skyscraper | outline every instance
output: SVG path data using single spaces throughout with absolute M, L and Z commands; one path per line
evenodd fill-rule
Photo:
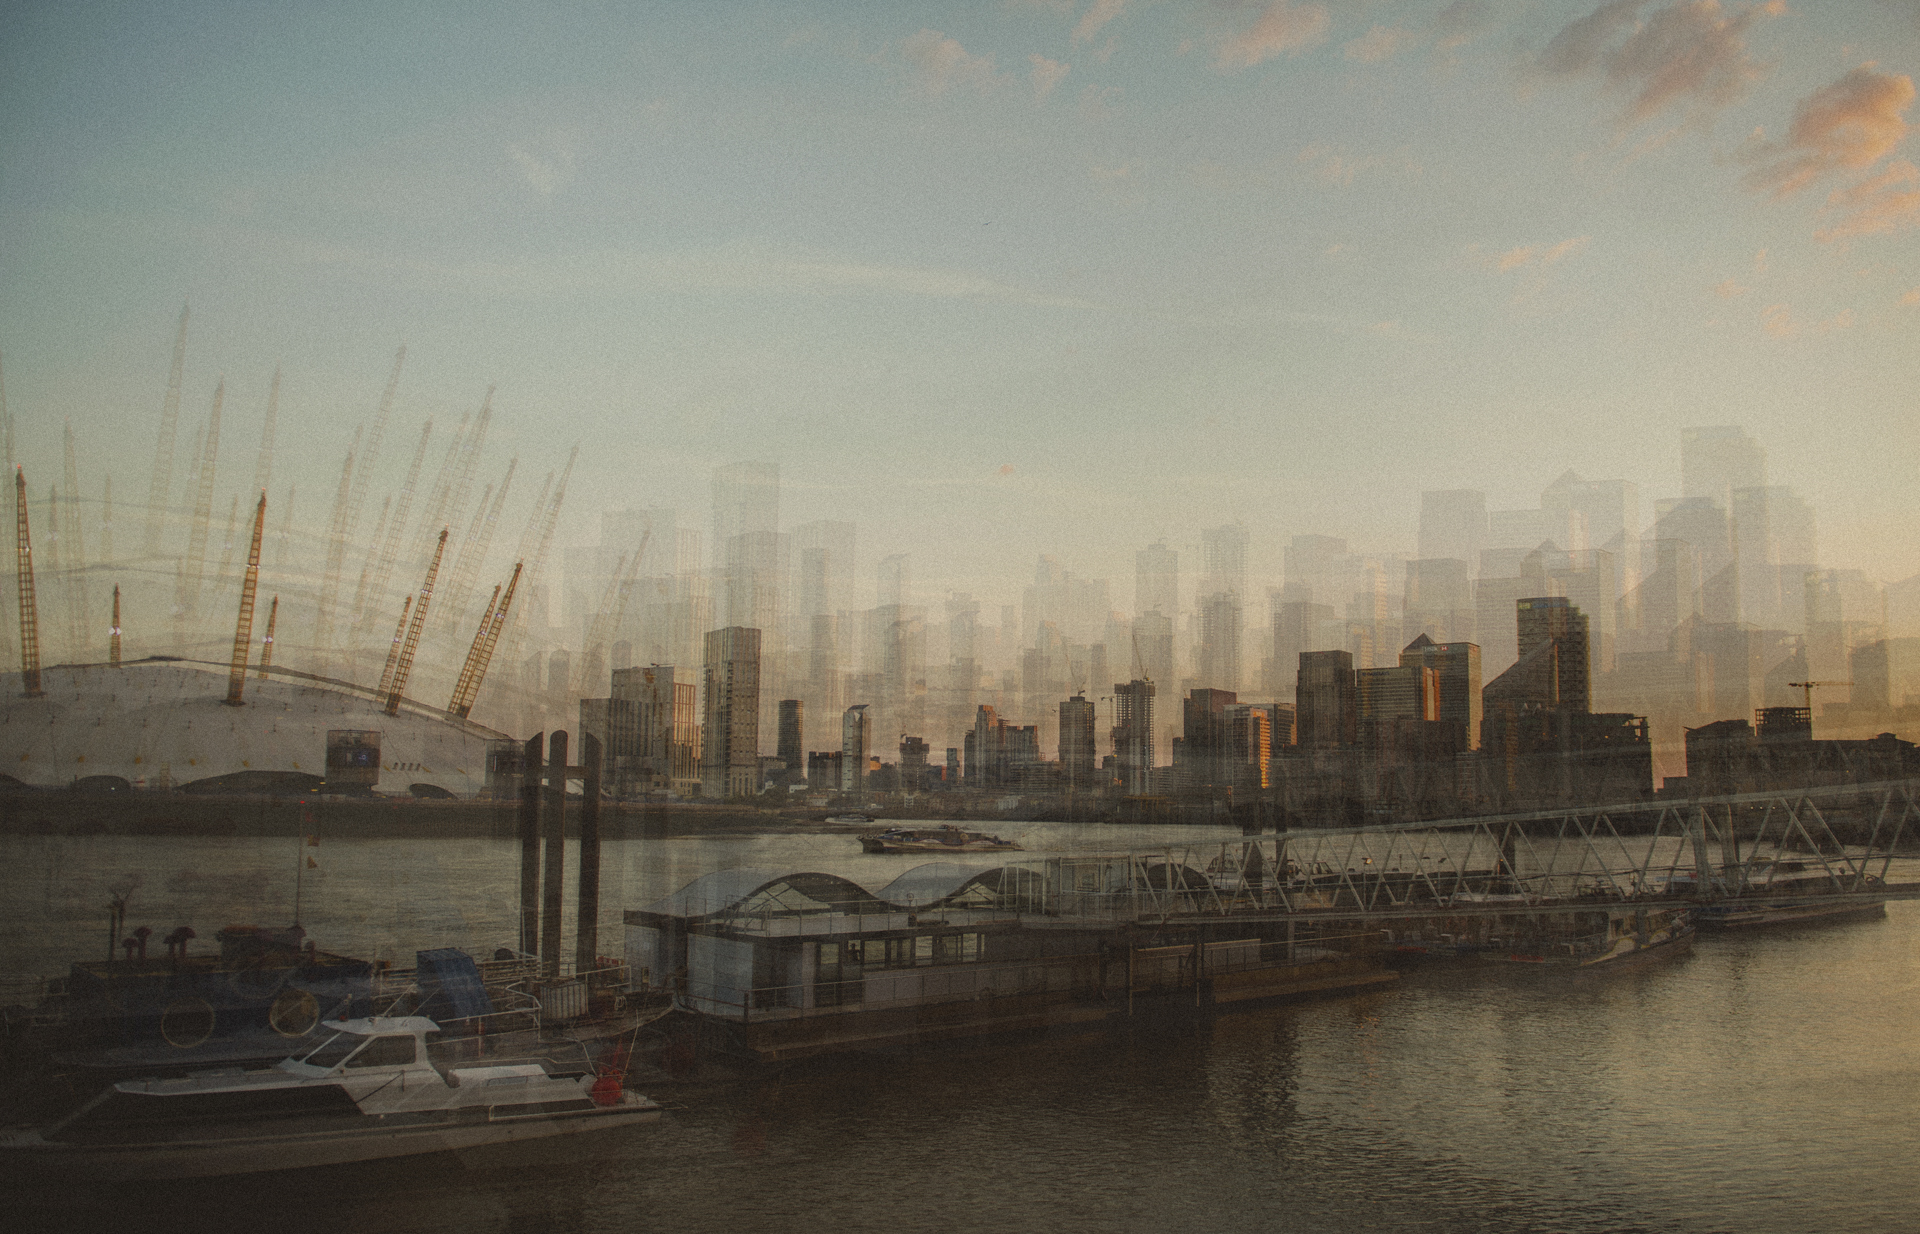
M 786 699 L 779 702 L 779 726 L 777 755 L 789 772 L 803 771 L 805 754 L 803 722 L 803 701 L 798 699 Z
M 1241 680 L 1242 608 L 1238 593 L 1223 591 L 1208 595 L 1202 602 L 1200 614 L 1201 635 L 1195 672 L 1198 680 L 1206 687 L 1221 690 L 1238 691 Z
M 1129 683 L 1115 683 L 1115 725 L 1112 731 L 1112 740 L 1124 792 L 1131 796 L 1148 795 L 1152 790 L 1152 776 L 1154 764 L 1154 682 L 1137 678 Z
M 1455 725 L 1460 749 L 1474 749 L 1479 747 L 1482 715 L 1482 684 L 1480 650 L 1474 643 L 1462 641 L 1438 643 L 1421 634 L 1400 653 L 1399 661 L 1402 666 L 1417 665 L 1436 671 L 1437 719 Z
M 721 798 L 750 794 L 758 789 L 761 630 L 732 626 L 706 633 L 703 676 L 705 723 L 701 777 L 703 794 Z
M 1723 510 L 1731 510 L 1733 490 L 1764 486 L 1766 482 L 1765 449 L 1739 426 L 1696 426 L 1681 429 L 1682 495 L 1684 499 L 1706 498 Z
M 1179 613 L 1178 576 L 1178 554 L 1163 542 L 1157 542 L 1135 553 L 1135 598 L 1134 611 L 1136 615 L 1156 610 L 1170 617 Z
M 866 704 L 857 704 L 848 708 L 843 714 L 840 769 L 841 773 L 840 791 L 849 794 L 864 794 L 869 757 L 870 727 Z
M 1237 522 L 1202 531 L 1202 569 L 1201 594 L 1228 593 L 1244 598 L 1247 593 L 1248 532 L 1244 524 Z
M 1355 744 L 1358 733 L 1358 710 L 1352 653 L 1344 650 L 1324 650 L 1302 653 L 1299 658 L 1298 682 L 1296 689 L 1296 718 L 1299 746 L 1326 748 Z
M 1454 559 L 1466 561 L 1476 568 L 1486 540 L 1488 520 L 1485 493 L 1474 490 L 1440 490 L 1423 492 L 1418 537 L 1418 556 L 1423 559 Z
M 1084 791 L 1094 785 L 1098 763 L 1095 740 L 1095 704 L 1081 693 L 1059 703 L 1059 735 L 1058 754 L 1062 775 L 1070 789 Z
M 1586 615 L 1563 596 L 1523 598 L 1517 601 L 1518 653 L 1520 662 L 1548 647 L 1553 649 L 1553 706 L 1583 713 L 1591 711 L 1589 624 Z

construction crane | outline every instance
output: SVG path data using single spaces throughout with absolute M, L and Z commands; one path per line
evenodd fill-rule
M 229 690 L 225 702 L 231 706 L 242 706 L 247 664 L 251 643 L 251 633 L 267 502 L 266 495 L 263 489 L 257 505 L 246 570 L 242 586 L 230 668 Z
M 345 530 L 346 543 L 356 543 L 358 525 L 366 494 L 374 475 L 391 413 L 404 361 L 406 350 L 404 344 L 398 348 L 393 366 L 362 449 L 358 454 L 357 471 L 348 502 Z
M 473 587 L 474 577 L 484 562 L 517 466 L 517 457 L 512 459 L 498 488 L 489 485 L 475 511 L 474 521 L 456 559 L 452 583 L 448 596 L 451 628 L 457 630 L 466 618 L 468 595 Z
M 145 550 L 147 557 L 159 554 L 165 508 L 170 497 L 173 460 L 178 424 L 178 415 L 190 305 L 183 305 L 163 406 L 149 497 Z
M 377 560 L 367 596 L 365 609 L 356 615 L 357 629 L 370 625 L 383 602 L 401 541 L 408 522 L 411 505 L 434 424 L 430 417 L 423 425 L 420 438 L 394 507 L 392 518 L 387 525 L 385 541 L 379 546 Z
M 41 675 L 37 627 L 37 604 L 34 585 L 27 496 L 23 468 L 16 467 L 17 559 L 17 590 L 19 602 L 22 677 L 25 697 L 32 698 L 42 697 Z
M 262 650 L 258 671 L 260 680 L 268 680 L 277 620 L 278 598 L 277 594 L 272 597 L 266 630 L 262 642 Z
M 345 549 L 345 516 L 361 432 L 357 427 L 353 440 L 345 456 L 329 526 L 327 549 L 316 617 L 315 648 L 324 665 L 334 647 L 333 622 L 338 590 L 339 576 Z
M 197 606 L 203 575 L 216 469 L 222 407 L 224 398 L 224 378 L 217 383 L 204 438 L 185 569 L 181 579 L 177 601 L 182 621 L 191 618 Z
M 435 579 L 442 559 L 449 528 L 442 528 L 435 551 L 419 596 L 419 603 L 414 607 L 412 616 L 394 673 L 385 709 L 387 715 L 392 716 L 397 714 L 432 595 Z
M 270 486 L 277 420 L 277 408 L 281 379 L 281 368 L 277 363 L 270 385 L 262 432 L 261 443 L 257 458 L 254 488 L 266 492 Z
M 517 561 L 503 596 L 485 621 L 458 682 L 448 710 L 449 718 L 465 719 L 470 715 L 473 704 L 486 673 L 513 600 L 522 571 L 523 563 Z
M 530 564 L 527 571 L 530 590 L 536 590 L 543 581 L 543 568 L 565 496 L 570 475 L 577 459 L 579 447 L 575 445 L 556 487 L 544 511 L 540 512 L 539 532 Z M 523 619 L 515 623 L 509 658 L 510 663 L 516 661 L 527 627 Z

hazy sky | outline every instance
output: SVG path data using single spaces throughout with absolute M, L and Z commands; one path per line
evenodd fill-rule
M 1040 550 L 1130 596 L 1132 550 L 1159 536 L 1185 547 L 1203 526 L 1244 517 L 1265 583 L 1291 533 L 1343 534 L 1367 550 L 1412 551 L 1420 488 L 1484 487 L 1494 507 L 1529 506 L 1561 470 L 1638 480 L 1646 503 L 1677 492 L 1680 426 L 1741 422 L 1769 448 L 1773 475 L 1815 502 L 1825 560 L 1899 578 L 1920 571 L 1920 171 L 1907 133 L 1920 57 L 1920 3 L 1531 3 L 1520 0 L 1198 3 L 1096 1 L 933 5 L 14 5 L 0 47 L 0 346 L 21 456 L 38 491 L 58 477 L 61 421 L 73 419 L 89 497 L 109 470 L 121 501 L 144 496 L 177 312 L 192 303 L 180 457 L 221 373 L 229 382 L 218 511 L 250 476 L 269 374 L 284 365 L 278 477 L 300 483 L 302 523 L 322 522 L 348 435 L 370 415 L 399 342 L 409 357 L 373 503 L 396 482 L 423 415 L 448 429 L 495 383 L 496 430 L 476 488 L 520 454 L 516 527 L 543 473 L 585 442 L 567 527 L 579 539 L 603 506 L 665 503 L 705 527 L 710 468 L 747 457 L 780 461 L 786 521 L 855 516 L 865 558 L 910 551 L 922 601 L 953 585 L 1012 602 Z

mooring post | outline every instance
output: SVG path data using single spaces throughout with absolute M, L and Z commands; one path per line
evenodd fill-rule
M 576 972 L 585 972 L 598 967 L 597 926 L 599 907 L 601 848 L 600 841 L 600 799 L 603 751 L 600 739 L 590 733 L 582 735 L 581 760 L 584 795 L 580 821 L 578 872 L 576 947 Z
M 540 804 L 543 776 L 543 754 L 545 738 L 544 732 L 527 741 L 523 748 L 520 805 L 518 819 L 520 847 L 520 951 L 524 956 L 539 955 L 540 912 Z
M 569 770 L 568 756 L 569 736 L 562 730 L 551 733 L 548 743 L 548 763 L 547 812 L 542 824 L 545 839 L 539 952 L 544 975 L 551 979 L 560 976 L 562 947 L 565 841 L 564 837 L 566 792 Z

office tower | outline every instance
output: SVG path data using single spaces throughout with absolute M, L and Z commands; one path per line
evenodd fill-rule
M 1787 487 L 1768 486 L 1732 489 L 1730 522 L 1739 591 L 1739 619 L 1766 627 L 1799 630 L 1804 616 L 1804 575 L 1817 567 L 1813 510 Z
M 1401 720 L 1434 721 L 1438 719 L 1438 675 L 1435 669 L 1416 663 L 1355 670 L 1355 700 L 1357 717 L 1360 722 Z
M 1084 791 L 1094 786 L 1098 764 L 1095 740 L 1095 704 L 1081 693 L 1059 703 L 1059 735 L 1058 754 L 1062 775 L 1071 790 Z
M 1241 671 L 1242 613 L 1239 594 L 1223 590 L 1206 596 L 1201 605 L 1200 616 L 1201 634 L 1195 671 L 1198 680 L 1213 689 L 1236 691 L 1240 688 Z
M 1352 654 L 1344 650 L 1324 650 L 1300 653 L 1296 693 L 1296 720 L 1299 746 L 1328 748 L 1354 744 L 1357 740 L 1357 704 L 1355 674 Z
M 1151 611 L 1137 616 L 1133 637 L 1135 660 L 1133 670 L 1144 681 L 1172 683 L 1176 674 L 1173 614 Z
M 1154 684 L 1152 680 L 1137 679 L 1127 683 L 1116 683 L 1114 687 L 1115 723 L 1111 736 L 1123 791 L 1131 797 L 1150 794 L 1155 761 L 1154 738 Z
M 863 794 L 866 788 L 866 775 L 869 761 L 870 723 L 866 704 L 855 704 L 843 713 L 840 768 L 841 774 L 839 787 L 842 793 Z
M 1236 694 L 1230 690 L 1199 688 L 1189 692 L 1183 703 L 1182 737 L 1174 752 L 1175 780 L 1183 791 L 1194 791 L 1210 787 L 1230 788 L 1236 781 L 1231 750 L 1228 708 L 1237 702 Z
M 1248 533 L 1244 524 L 1237 522 L 1202 531 L 1202 577 L 1199 588 L 1201 595 L 1224 593 L 1240 597 L 1247 596 Z
M 923 738 L 916 736 L 903 736 L 898 745 L 899 762 L 896 767 L 901 791 L 916 792 L 924 791 L 927 786 L 930 746 Z
M 632 708 L 633 744 L 629 753 L 631 779 L 647 788 L 690 794 L 700 783 L 700 747 L 697 717 L 697 689 L 693 681 L 677 679 L 675 667 L 657 664 L 617 670 L 612 675 L 612 699 Z
M 1106 580 L 1081 578 L 1064 569 L 1054 557 L 1043 554 L 1037 560 L 1034 583 L 1024 591 L 1020 613 L 1021 646 L 1033 646 L 1040 625 L 1051 621 L 1064 639 L 1073 642 L 1096 642 L 1103 634 L 1112 609 Z
M 1455 726 L 1459 749 L 1477 749 L 1480 741 L 1482 710 L 1482 679 L 1480 649 L 1475 643 L 1462 641 L 1437 643 L 1423 634 L 1412 641 L 1400 654 L 1400 665 L 1417 665 L 1434 670 L 1436 675 L 1437 719 Z
M 1279 689 L 1275 692 L 1281 701 L 1292 700 L 1295 695 L 1300 655 L 1305 652 L 1329 649 L 1345 641 L 1345 632 L 1331 606 L 1303 600 L 1290 600 L 1280 604 L 1272 618 L 1272 675 Z
M 1408 640 L 1425 635 L 1438 642 L 1471 640 L 1473 636 L 1474 608 L 1468 561 L 1460 559 L 1422 559 L 1407 562 L 1403 606 L 1403 637 Z
M 1521 598 L 1516 604 L 1519 657 L 1522 661 L 1548 647 L 1553 648 L 1554 706 L 1582 713 L 1591 711 L 1589 620 L 1586 615 L 1565 596 Z
M 1614 557 L 1624 587 L 1630 587 L 1639 579 L 1640 505 L 1638 485 L 1626 480 L 1584 480 L 1569 470 L 1545 490 L 1540 503 L 1543 509 L 1562 510 L 1577 519 L 1583 540 L 1581 545 L 1566 544 L 1558 546 L 1570 550 L 1577 547 L 1608 552 Z
M 779 519 L 779 470 L 777 462 L 741 462 L 716 468 L 712 476 L 713 530 L 712 545 L 718 553 L 729 541 L 739 535 L 777 532 Z
M 721 798 L 750 794 L 758 790 L 761 630 L 732 626 L 706 633 L 703 675 L 705 724 L 701 778 L 704 795 Z
M 1179 613 L 1178 554 L 1163 542 L 1157 542 L 1135 553 L 1135 596 L 1134 611 L 1136 615 L 1156 610 L 1170 617 Z
M 798 570 L 796 612 L 800 618 L 851 611 L 857 607 L 854 597 L 855 558 L 857 530 L 853 522 L 824 520 L 805 523 L 792 529 L 791 539 Z
M 1420 559 L 1455 559 L 1477 564 L 1487 533 L 1487 513 L 1485 493 L 1473 490 L 1441 490 L 1422 492 L 1418 545 Z
M 1739 489 L 1766 486 L 1766 462 L 1764 448 L 1739 426 L 1698 426 L 1681 429 L 1682 499 L 1707 499 L 1724 511 L 1732 509 L 1732 491 Z
M 876 606 L 882 608 L 902 606 L 910 602 L 908 595 L 910 588 L 908 555 L 904 554 L 893 554 L 881 559 L 876 568 Z
M 1615 620 L 1619 590 L 1617 564 L 1612 554 L 1604 550 L 1561 552 L 1542 548 L 1524 558 L 1520 575 L 1530 594 L 1561 596 L 1586 616 L 1589 622 L 1589 666 L 1592 673 L 1610 672 L 1614 666 L 1615 642 Z
M 1346 600 L 1347 542 L 1344 538 L 1314 535 L 1294 535 L 1283 555 L 1284 576 L 1283 599 L 1290 602 L 1315 602 L 1332 606 L 1344 606 Z
M 803 701 L 798 699 L 786 699 L 779 702 L 778 758 L 790 772 L 804 771 Z
M 964 736 L 965 760 L 965 778 L 968 789 L 983 790 L 998 786 L 1001 777 L 1005 722 L 999 718 L 993 705 L 981 704 L 976 710 L 973 726 Z
M 1227 747 L 1222 770 L 1231 777 L 1235 788 L 1245 791 L 1263 790 L 1272 786 L 1270 765 L 1280 710 L 1275 704 L 1252 704 L 1236 703 L 1226 707 Z M 1286 719 L 1291 727 L 1290 707 Z

